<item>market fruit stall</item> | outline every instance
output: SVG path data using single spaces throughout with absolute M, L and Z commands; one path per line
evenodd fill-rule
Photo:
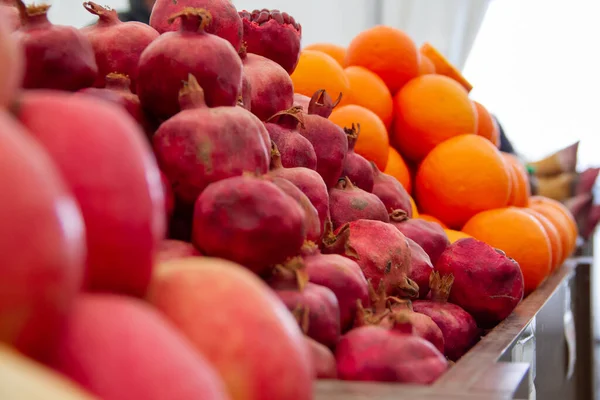
M 470 97 L 471 84 L 429 43 L 419 48 L 405 32 L 381 25 L 360 32 L 344 50 L 326 43 L 301 50 L 301 24 L 280 10 L 238 11 L 229 0 L 157 0 L 148 24 L 119 21 L 116 11 L 88 1 L 82 6 L 99 20 L 84 30 L 50 23 L 47 6 L 8 0 L 0 17 L 0 193 L 0 399 L 13 400 L 20 386 L 108 400 L 166 399 L 241 400 L 504 398 L 584 399 L 591 388 L 590 259 L 577 256 L 579 234 L 576 220 L 564 203 L 534 193 L 524 161 L 499 150 L 498 126 L 484 107 Z

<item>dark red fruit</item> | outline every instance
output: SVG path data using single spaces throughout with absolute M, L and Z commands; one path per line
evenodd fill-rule
M 163 123 L 159 128 L 153 138 L 153 143 L 156 156 L 162 170 L 168 178 L 177 197 L 185 204 L 192 205 L 200 193 L 211 183 L 248 172 L 267 173 L 269 163 L 261 131 L 264 127 L 247 111 L 239 107 L 226 107 L 208 108 L 204 100 L 204 92 L 194 77 L 190 75 L 188 83 L 180 90 L 180 102 L 182 111 Z
M 411 253 L 411 264 L 409 276 L 412 280 L 416 282 L 419 287 L 419 298 L 424 299 L 428 294 L 430 290 L 429 283 L 430 276 L 433 271 L 433 266 L 427 253 L 414 241 L 408 237 L 406 237 Z
M 156 118 L 166 119 L 179 112 L 178 94 L 181 87 L 181 82 L 187 80 L 189 74 L 193 74 L 204 90 L 207 106 L 236 106 L 242 83 L 242 63 L 235 49 L 225 40 L 206 31 L 207 26 L 211 25 L 211 17 L 204 9 L 185 8 L 179 12 L 169 15 L 169 22 L 181 21 L 181 29 L 176 32 L 167 32 L 154 41 L 143 51 L 139 61 L 137 92 L 144 107 L 151 111 Z M 158 2 L 154 10 L 158 7 Z
M 283 67 L 283 68 L 290 76 L 295 69 L 299 59 L 301 35 L 302 32 L 301 27 L 288 13 L 275 10 L 262 9 L 249 12 L 245 10 L 239 13 L 243 23 L 243 39 L 247 46 L 247 51 L 251 53 L 257 54 L 272 60 Z
M 89 1 L 82 4 L 84 8 L 92 14 L 100 17 L 95 25 L 86 27 L 81 30 L 87 36 L 93 47 L 98 68 L 98 74 L 93 86 L 100 87 L 105 87 L 105 78 L 108 74 L 115 73 L 125 74 L 131 79 L 133 90 L 135 90 L 140 55 L 147 46 L 154 40 L 159 37 L 159 33 L 147 24 L 135 21 L 123 22 L 119 20 L 116 10 L 103 7 L 93 2 Z
M 282 166 L 286 168 L 303 167 L 316 170 L 317 164 L 317 158 L 312 144 L 303 136 L 298 133 L 298 127 L 304 126 L 304 118 L 303 113 L 300 107 L 293 107 L 287 110 L 279 112 L 268 119 L 264 124 L 269 134 L 270 138 L 276 145 L 278 149 Z
M 312 97 L 309 107 L 309 112 L 304 118 L 304 127 L 300 126 L 298 132 L 310 141 L 315 151 L 317 158 L 317 171 L 322 177 L 328 188 L 335 186 L 342 173 L 345 159 L 348 149 L 348 142 L 343 130 L 332 122 L 327 119 L 333 108 L 322 101 L 326 95 L 325 91 L 319 91 Z
M 354 152 L 354 148 L 360 132 L 360 124 L 355 125 L 353 123 L 351 128 L 344 128 L 344 132 L 346 133 L 348 140 L 348 152 L 345 159 L 342 175 L 348 177 L 354 185 L 367 192 L 372 192 L 374 183 L 372 168 L 369 162 L 362 156 Z
M 171 21 L 172 15 L 190 8 L 203 9 L 211 16 L 211 23 L 206 26 L 206 32 L 213 34 L 222 38 L 229 42 L 237 52 L 242 43 L 242 37 L 243 31 L 242 22 L 232 1 L 227 0 L 158 0 L 154 4 L 149 22 L 152 27 L 162 34 L 169 31 L 177 31 L 181 25 L 181 21 Z
M 50 4 L 25 6 L 22 0 L 17 0 L 16 3 L 20 13 L 21 27 L 13 34 L 15 38 L 24 49 L 26 66 L 23 84 L 23 88 L 30 89 L 37 89 L 42 88 L 75 91 L 93 84 L 98 73 L 98 69 L 92 45 L 83 33 L 74 27 L 58 25 L 53 25 L 48 19 L 47 14 Z
M 373 194 L 354 186 L 348 177 L 339 180 L 337 185 L 329 191 L 329 199 L 331 220 L 335 229 L 346 223 L 362 219 L 369 220 L 377 220 L 385 222 L 389 222 L 389 216 L 384 205 L 378 197 Z
M 379 197 L 386 207 L 387 211 L 391 213 L 396 210 L 402 210 L 410 217 L 412 217 L 412 206 L 410 200 L 410 196 L 400 182 L 394 177 L 381 172 L 374 162 L 371 162 L 374 180 L 374 184 L 372 192 Z
M 441 255 L 450 244 L 450 242 L 445 232 L 441 226 L 434 222 L 427 221 L 420 219 L 413 219 L 409 218 L 405 211 L 397 210 L 390 214 L 390 222 L 407 237 L 414 241 L 428 254 L 432 264 L 434 267 Z
M 314 371 L 314 377 L 317 379 L 337 379 L 337 370 L 335 357 L 330 349 L 309 337 L 305 337 L 306 344 L 310 351 L 312 364 Z

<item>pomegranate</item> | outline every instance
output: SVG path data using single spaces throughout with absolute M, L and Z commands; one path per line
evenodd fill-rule
M 359 264 L 367 280 L 371 280 L 375 287 L 383 285 L 388 295 L 398 295 L 402 297 L 414 297 L 418 295 L 419 289 L 415 282 L 408 278 L 410 271 L 410 259 L 411 255 L 406 237 L 390 224 L 381 221 L 367 220 L 357 220 L 344 225 L 336 230 L 334 234 L 331 230 L 331 226 L 327 223 L 327 228 L 323 242 L 324 246 L 323 251 L 327 253 L 335 253 L 354 260 Z
M 348 140 L 348 152 L 345 159 L 342 176 L 347 176 L 354 185 L 367 192 L 372 192 L 374 184 L 373 174 L 370 163 L 362 156 L 353 151 L 360 132 L 360 124 L 352 124 L 352 128 L 344 128 L 344 132 L 346 133 Z
M 178 94 L 181 87 L 181 82 L 187 80 L 190 74 L 196 78 L 204 90 L 206 103 L 209 107 L 226 106 L 235 106 L 241 89 L 242 79 L 242 63 L 237 53 L 224 39 L 206 32 L 205 28 L 211 24 L 211 17 L 204 9 L 185 8 L 179 12 L 169 16 L 169 22 L 181 21 L 180 31 L 165 33 L 149 45 L 141 54 L 138 67 L 137 91 L 143 106 L 152 112 L 155 117 L 165 119 L 179 112 Z M 172 0 L 155 3 L 154 11 L 161 8 L 161 3 L 172 3 Z
M 86 227 L 88 252 L 86 278 L 88 290 L 120 292 L 140 296 L 144 295 L 152 273 L 153 255 L 165 231 L 165 208 L 160 173 L 143 133 L 129 115 L 119 107 L 91 97 L 75 96 L 55 91 L 26 91 L 22 95 L 15 109 L 20 120 L 42 144 L 58 166 L 81 208 Z
M 307 113 L 321 116 L 328 119 L 333 110 L 340 102 L 342 98 L 342 92 L 334 102 L 326 91 L 322 89 L 315 92 L 308 102 Z
M 306 237 L 305 214 L 300 205 L 273 183 L 265 179 L 247 175 L 226 179 L 209 185 L 198 198 L 195 205 L 192 237 L 194 244 L 203 254 L 228 259 L 243 265 L 257 273 L 267 271 L 272 265 L 284 262 L 287 258 L 298 254 Z
M 334 187 L 342 173 L 346 155 L 348 151 L 348 142 L 343 130 L 332 122 L 327 119 L 333 108 L 323 102 L 323 98 L 326 94 L 325 91 L 318 91 L 313 97 L 309 105 L 309 113 L 304 116 L 304 126 L 299 127 L 298 132 L 310 141 L 315 151 L 317 158 L 317 171 L 322 177 L 328 188 Z
M 346 223 L 362 219 L 375 220 L 389 222 L 389 216 L 384 205 L 378 197 L 373 194 L 354 186 L 348 176 L 339 180 L 337 185 L 329 191 L 329 201 L 331 218 L 334 228 L 338 228 Z
M 287 281 L 282 284 L 271 284 L 276 293 L 287 307 L 292 312 L 299 307 L 304 307 L 308 313 L 308 325 L 306 334 L 313 339 L 322 344 L 330 348 L 335 348 L 340 336 L 340 315 L 339 304 L 335 295 L 329 288 L 312 283 L 290 285 Z
M 243 39 L 247 46 L 247 51 L 267 58 L 279 64 L 290 76 L 295 69 L 299 59 L 301 35 L 301 26 L 288 13 L 275 10 L 261 9 L 263 10 L 255 10 L 250 13 L 246 10 L 239 12 L 243 25 Z
M 27 88 L 37 88 L 58 89 L 68 91 L 76 91 L 82 88 L 91 86 L 94 82 L 98 73 L 98 67 L 95 60 L 94 51 L 90 42 L 80 30 L 69 26 L 54 25 L 48 20 L 47 13 L 50 7 L 48 4 L 25 6 L 22 0 L 16 0 L 21 20 L 21 28 L 13 33 L 15 39 L 24 50 L 25 58 L 25 72 L 22 87 Z
M 204 100 L 204 92 L 194 77 L 190 76 L 188 81 L 180 91 L 179 97 L 182 111 L 163 123 L 159 128 L 153 138 L 154 150 L 159 164 L 171 183 L 176 196 L 184 203 L 192 205 L 203 190 L 211 183 L 248 172 L 267 173 L 269 161 L 259 127 L 265 129 L 260 123 L 254 120 L 250 113 L 239 107 L 220 107 L 209 109 Z
M 242 82 L 240 91 L 238 95 L 237 105 L 249 111 L 251 111 L 252 90 L 250 81 L 243 70 L 242 72 Z
M 5 194 L 0 202 L 0 253 L 2 257 L 0 270 L 0 341 L 9 343 L 28 355 L 42 360 L 56 343 L 57 336 L 76 294 L 80 290 L 84 272 L 86 251 L 84 226 L 80 210 L 50 158 L 20 125 L 4 111 L 0 111 L 0 191 Z
M 144 130 L 149 137 L 154 131 L 153 123 L 141 106 L 138 96 L 132 93 L 130 89 L 131 85 L 131 81 L 127 75 L 115 73 L 109 73 L 104 80 L 104 84 L 105 88 L 85 88 L 78 91 L 82 93 L 100 98 L 118 105 L 124 108 L 136 121 Z
M 403 210 L 410 217 L 412 217 L 412 206 L 410 201 L 410 197 L 400 182 L 395 178 L 387 174 L 381 172 L 374 162 L 371 162 L 374 180 L 374 184 L 372 193 L 379 197 L 384 204 L 389 213 L 398 210 Z
M 427 253 L 414 241 L 407 236 L 406 239 L 409 245 L 411 256 L 411 264 L 409 276 L 419 287 L 419 298 L 424 299 L 428 294 L 430 290 L 429 285 L 429 280 L 430 276 L 433 271 L 433 266 Z
M 430 278 L 431 300 L 417 300 L 412 303 L 413 311 L 424 314 L 430 317 L 439 327 L 444 337 L 444 353 L 450 360 L 455 361 L 464 355 L 478 340 L 480 332 L 474 319 L 469 313 L 457 305 L 446 302 L 450 293 L 454 279 L 452 275 L 441 277 L 437 271 L 433 271 Z
M 135 21 L 124 22 L 120 21 L 115 10 L 101 6 L 88 0 L 82 4 L 86 10 L 99 18 L 95 25 L 89 26 L 82 29 L 93 47 L 98 68 L 98 75 L 93 85 L 100 88 L 105 86 L 105 78 L 108 74 L 117 72 L 128 76 L 131 80 L 133 89 L 135 91 L 138 68 L 138 63 L 142 52 L 150 43 L 159 37 L 159 33 L 154 29 L 146 24 Z
M 303 167 L 316 170 L 317 164 L 317 158 L 312 144 L 303 136 L 298 133 L 298 126 L 304 126 L 304 121 L 303 114 L 300 107 L 293 107 L 287 110 L 278 112 L 267 120 L 264 124 L 269 134 L 270 138 L 276 145 L 279 151 L 280 163 L 285 168 Z M 278 167 L 278 165 L 272 165 L 272 167 Z
M 335 353 L 339 378 L 343 380 L 431 384 L 446 371 L 448 364 L 443 355 L 429 342 L 418 336 L 376 326 L 364 326 L 352 330 L 342 337 L 336 349 Z
M 310 282 L 327 287 L 333 291 L 337 298 L 340 310 L 340 322 L 342 332 L 347 331 L 353 325 L 357 310 L 357 299 L 361 300 L 362 304 L 369 305 L 369 299 L 368 284 L 360 267 L 355 261 L 337 254 L 321 254 L 318 248 L 315 244 L 306 242 L 302 250 L 302 255 L 304 263 Z
M 184 24 L 183 21 L 172 21 L 172 15 L 190 8 L 204 9 L 207 14 L 211 16 L 211 21 L 206 26 L 206 32 L 213 34 L 222 38 L 229 42 L 237 52 L 242 43 L 242 37 L 243 31 L 242 22 L 232 1 L 228 0 L 156 0 L 150 18 L 150 25 L 161 34 L 170 31 L 174 31 Z
M 308 106 L 310 102 L 311 98 L 305 95 L 298 93 L 294 93 L 294 106 L 301 107 L 301 108 L 304 113 L 308 113 Z
M 277 154 L 273 152 L 271 162 L 271 170 L 268 175 L 274 177 L 278 177 L 286 179 L 298 187 L 309 199 L 318 212 L 320 222 L 324 232 L 325 223 L 329 220 L 330 216 L 329 207 L 329 197 L 326 186 L 322 178 L 316 171 L 306 168 L 301 167 L 287 168 L 283 168 L 280 158 Z
M 12 38 L 6 23 L 0 23 L 0 55 L 2 55 L 2 59 L 0 62 L 0 107 L 7 107 L 13 100 L 17 91 L 20 87 L 24 72 L 24 61 L 22 49 L 18 46 L 16 41 Z M 0 18 L 5 18 L 3 13 L 6 8 L 16 11 L 16 8 L 7 6 L 0 6 Z
M 390 214 L 390 222 L 407 237 L 416 242 L 428 255 L 433 266 L 437 263 L 437 261 L 446 248 L 451 244 L 443 228 L 437 223 L 419 219 L 413 219 L 409 218 L 406 212 L 402 210 L 396 210 Z
M 3 26 L 6 26 L 6 32 L 13 32 L 19 29 L 21 25 L 19 13 L 18 9 L 13 5 L 8 5 L 5 3 L 0 3 L 0 19 L 4 20 Z
M 522 299 L 524 294 L 524 278 L 518 263 L 504 254 L 485 243 L 472 238 L 467 238 L 456 242 L 448 247 L 443 253 L 436 264 L 435 268 L 442 276 L 452 274 L 454 278 L 454 283 L 448 300 L 461 307 L 473 316 L 480 327 L 487 328 L 492 328 L 511 314 L 514 309 Z
M 158 312 L 141 300 L 112 294 L 83 294 L 78 297 L 73 311 L 69 317 L 67 327 L 48 364 L 102 399 L 115 400 L 145 399 L 149 400 L 193 398 L 211 400 L 228 400 L 226 388 L 214 367 Z
M 191 243 L 179 240 L 166 239 L 161 242 L 159 247 L 155 258 L 158 263 L 168 261 L 173 259 L 197 256 L 201 256 L 201 254 Z
M 316 209 L 305 194 L 291 182 L 283 178 L 273 177 L 268 178 L 274 183 L 285 193 L 297 201 L 304 211 L 305 215 L 305 220 L 304 224 L 306 228 L 306 240 L 314 242 L 320 242 L 322 238 L 322 228 L 317 210 Z
M 415 312 L 412 307 L 412 302 L 392 297 L 387 299 L 389 303 L 391 300 L 391 314 L 394 324 L 409 324 L 412 328 L 412 333 L 417 336 L 421 337 L 431 343 L 442 353 L 444 352 L 444 339 L 442 331 L 430 317 L 424 314 Z
M 292 80 L 283 68 L 276 63 L 267 58 L 251 53 L 246 54 L 242 51 L 241 55 L 243 66 L 243 74 L 250 88 L 250 109 L 253 114 L 263 121 L 280 111 L 290 109 L 293 105 L 293 96 L 294 92 Z
M 161 171 L 161 181 L 163 189 L 165 201 L 165 212 L 166 216 L 170 219 L 173 215 L 175 207 L 175 198 L 174 194 L 172 190 L 171 184 L 165 174 Z
M 296 321 L 269 287 L 256 276 L 238 265 L 224 260 L 203 257 L 175 260 L 159 265 L 148 298 L 151 303 L 172 321 L 179 330 L 185 334 L 199 352 L 209 360 L 224 380 L 232 400 L 265 399 L 294 400 L 310 400 L 313 396 L 311 356 L 303 335 Z
M 311 362 L 314 372 L 314 377 L 318 379 L 337 379 L 337 373 L 335 357 L 330 349 L 309 337 L 305 337 L 305 341 L 311 355 Z

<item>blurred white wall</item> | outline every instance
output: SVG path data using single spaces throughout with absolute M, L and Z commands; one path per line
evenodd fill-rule
M 365 29 L 378 24 L 386 24 L 405 30 L 419 45 L 428 40 L 460 68 L 464 63 L 485 14 L 489 0 L 301 0 L 296 1 L 284 0 L 232 0 L 237 8 L 250 10 L 264 8 L 285 10 L 303 25 L 303 45 L 319 42 L 329 42 L 346 46 L 355 35 Z M 79 27 L 89 24 L 95 19 L 83 9 L 81 0 L 51 0 L 50 18 L 55 23 L 73 25 Z M 105 0 L 100 3 L 119 10 L 128 9 L 127 0 Z

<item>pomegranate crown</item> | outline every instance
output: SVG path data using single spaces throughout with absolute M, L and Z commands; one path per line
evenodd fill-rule
M 335 102 L 331 98 L 324 88 L 315 92 L 311 98 L 308 107 L 308 114 L 319 115 L 324 118 L 328 118 L 333 110 L 340 102 L 342 98 L 342 94 L 341 92 Z

